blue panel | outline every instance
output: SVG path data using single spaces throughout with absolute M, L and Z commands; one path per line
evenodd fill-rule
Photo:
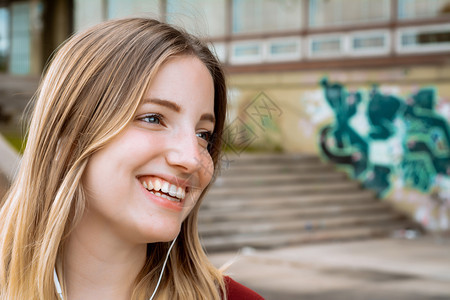
M 30 11 L 30 7 L 28 3 L 13 3 L 11 12 L 12 26 L 11 54 L 10 71 L 13 74 L 26 74 L 30 73 Z
M 10 43 L 9 38 L 9 13 L 8 9 L 4 8 L 0 8 L 0 71 L 4 71 L 6 68 L 6 61 L 9 54 Z

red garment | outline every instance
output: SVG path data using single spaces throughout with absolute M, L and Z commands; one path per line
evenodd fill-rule
M 235 281 L 229 277 L 225 275 L 224 279 L 226 287 L 228 300 L 264 300 L 264 298 L 252 290 Z

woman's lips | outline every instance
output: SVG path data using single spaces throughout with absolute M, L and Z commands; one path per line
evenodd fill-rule
M 180 182 L 175 178 L 170 182 L 160 177 L 147 175 L 138 177 L 138 180 L 144 192 L 148 198 L 158 205 L 172 210 L 179 211 L 183 210 L 186 195 L 189 191 L 189 187 L 178 184 L 176 183 Z
M 149 191 L 154 194 L 158 193 L 158 194 L 167 196 L 168 200 L 180 202 L 185 198 L 187 189 L 186 187 L 180 186 L 169 182 L 161 178 L 155 177 L 150 177 L 146 176 L 144 177 L 140 177 L 139 180 L 142 186 Z

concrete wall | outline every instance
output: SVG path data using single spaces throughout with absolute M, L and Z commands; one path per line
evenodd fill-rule
M 229 147 L 236 151 L 251 150 L 276 150 L 318 154 L 325 160 L 333 161 L 368 188 L 373 189 L 379 197 L 391 202 L 431 230 L 448 230 L 450 213 L 450 65 L 443 66 L 339 71 L 332 70 L 295 72 L 289 73 L 243 74 L 230 76 L 230 99 L 229 132 L 234 132 L 228 139 Z M 236 140 L 236 134 L 242 135 Z

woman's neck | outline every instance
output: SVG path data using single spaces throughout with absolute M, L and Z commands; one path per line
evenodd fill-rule
M 131 298 L 133 285 L 136 277 L 144 265 L 146 257 L 146 244 L 136 245 L 132 245 L 125 243 L 121 240 L 117 239 L 101 230 L 96 225 L 81 221 L 71 234 L 65 249 L 64 266 L 64 282 L 67 293 L 67 300 L 88 300 L 92 299 L 127 300 Z

